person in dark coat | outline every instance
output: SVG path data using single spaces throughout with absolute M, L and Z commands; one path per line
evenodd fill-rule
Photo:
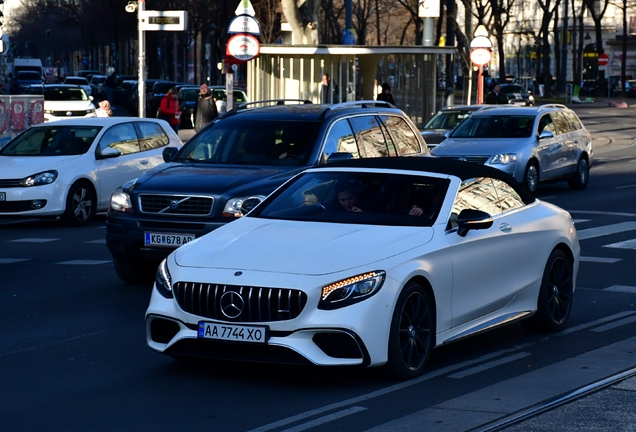
M 339 88 L 337 83 L 333 82 L 329 74 L 325 73 L 322 78 L 321 97 L 321 103 L 326 104 L 339 103 Z
M 196 132 L 207 124 L 217 118 L 219 115 L 214 97 L 207 84 L 202 84 L 200 88 L 200 94 L 193 111 L 193 118 L 194 120 L 193 125 Z
M 391 89 L 389 84 L 385 82 L 381 85 L 382 91 L 382 92 L 377 95 L 377 99 L 375 100 L 388 102 L 394 105 L 395 105 L 395 101 L 391 92 Z
M 487 95 L 486 99 L 485 104 L 509 104 L 508 99 L 503 91 L 502 92 L 499 84 L 495 84 L 492 91 Z

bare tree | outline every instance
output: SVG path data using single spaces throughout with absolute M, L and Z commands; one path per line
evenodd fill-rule
M 596 40 L 596 51 L 598 55 L 604 54 L 602 31 L 602 20 L 606 12 L 610 0 L 583 0 L 584 3 L 591 16 L 595 26 Z M 600 88 L 605 88 L 605 70 L 599 70 L 599 84 Z
M 291 28 L 294 40 L 298 44 L 309 45 L 318 44 L 318 15 L 321 5 L 320 0 L 307 0 L 299 7 L 295 0 L 281 0 L 282 9 L 285 17 Z

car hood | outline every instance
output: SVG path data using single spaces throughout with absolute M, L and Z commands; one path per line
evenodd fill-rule
M 95 109 L 94 104 L 90 101 L 50 101 L 44 100 L 44 110 L 64 111 L 81 110 Z
M 503 138 L 455 138 L 449 137 L 437 146 L 431 151 L 434 156 L 451 156 L 474 155 L 490 155 L 515 151 L 524 144 L 521 142 L 515 142 L 515 140 Z
M 61 156 L 32 156 L 28 157 L 12 156 L 8 156 L 0 155 L 0 172 L 2 178 L 20 178 L 25 177 L 52 169 L 56 169 L 70 161 L 80 158 L 83 155 Z
M 446 139 L 446 134 L 449 131 L 445 129 L 429 129 L 420 132 L 427 144 L 438 144 Z
M 274 220 L 246 217 L 222 227 L 199 239 L 176 250 L 174 258 L 177 264 L 182 267 L 247 270 L 306 275 L 323 275 L 347 270 L 375 263 L 428 243 L 433 235 L 433 229 L 429 227 L 396 227 Z
M 214 165 L 195 163 L 170 163 L 162 164 L 146 172 L 135 184 L 135 192 L 143 192 L 182 193 L 186 192 L 218 195 L 223 194 L 235 195 L 236 193 L 255 194 L 268 194 L 287 180 L 308 167 L 273 167 L 230 165 Z

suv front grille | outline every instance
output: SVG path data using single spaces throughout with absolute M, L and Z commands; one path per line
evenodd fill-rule
M 307 302 L 307 295 L 299 290 L 279 288 L 269 288 L 186 282 L 176 282 L 173 287 L 174 296 L 181 309 L 188 313 L 211 319 L 235 322 L 257 322 L 280 321 L 294 319 L 301 313 Z M 239 315 L 230 317 L 224 314 L 221 307 L 223 294 L 233 292 L 241 298 L 232 300 L 236 306 L 241 306 Z
M 139 205 L 142 213 L 164 214 L 171 215 L 180 215 L 207 216 L 211 214 L 214 198 L 202 196 L 176 195 L 160 195 L 140 194 L 139 199 Z
M 50 115 L 57 117 L 82 117 L 86 115 L 87 114 L 87 110 L 85 108 L 84 110 L 76 111 L 69 110 L 57 111 L 49 111 Z M 69 111 L 72 114 L 68 115 Z

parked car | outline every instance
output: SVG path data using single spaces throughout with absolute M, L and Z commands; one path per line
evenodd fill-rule
M 32 85 L 28 90 L 27 94 L 44 95 L 44 118 L 45 122 L 65 119 L 76 119 L 79 117 L 95 117 L 96 108 L 92 101 L 92 97 L 89 97 L 81 87 L 75 85 L 63 84 Z
M 105 80 L 106 82 L 107 75 L 93 75 L 90 80 L 91 94 L 93 97 L 99 100 L 107 99 L 107 92 L 104 86 Z
M 151 349 L 178 358 L 190 356 L 261 362 L 279 362 L 321 366 L 384 367 L 397 378 L 408 379 L 422 375 L 433 348 L 518 320 L 530 330 L 558 332 L 564 328 L 570 317 L 580 258 L 580 246 L 572 218 L 565 210 L 535 199 L 506 174 L 486 166 L 423 158 L 381 158 L 343 161 L 306 171 L 294 177 L 236 222 L 224 226 L 173 251 L 159 266 L 146 315 L 146 342 Z M 355 189 L 361 211 L 345 211 L 341 197 Z M 419 216 L 410 213 L 415 206 L 421 206 Z
M 626 85 L 625 89 L 627 97 L 636 97 L 636 80 L 628 80 L 627 82 L 626 80 Z
M 329 105 L 319 105 L 294 101 L 276 101 L 272 103 L 252 102 L 238 106 L 202 129 L 179 151 L 171 149 L 164 154 L 165 164 L 124 185 L 113 194 L 107 217 L 107 245 L 113 256 L 115 270 L 123 281 L 133 283 L 151 280 L 159 262 L 169 254 L 172 248 L 199 237 L 242 216 L 241 207 L 245 200 L 261 200 L 288 179 L 310 167 L 318 166 L 337 159 L 430 154 L 417 128 L 402 111 L 386 103 L 373 101 L 360 101 Z
M 139 176 L 149 169 L 163 163 L 162 152 L 166 147 L 180 148 L 182 142 L 166 122 L 154 119 L 142 119 L 130 117 L 109 117 L 105 118 L 75 119 L 34 125 L 11 141 L 0 150 L 0 215 L 38 217 L 62 216 L 63 221 L 71 225 L 84 225 L 90 222 L 97 211 L 104 211 L 109 207 L 111 193 L 123 183 Z
M 82 77 L 76 76 L 68 76 L 64 79 L 63 84 L 75 85 L 81 87 L 85 92 L 88 96 L 91 96 L 91 88 L 87 79 Z
M 535 102 L 534 98 L 522 85 L 516 84 L 501 84 L 500 87 L 501 91 L 505 94 L 508 99 L 510 104 L 513 104 L 527 106 L 533 106 Z
M 90 84 L 90 81 L 93 75 L 100 75 L 100 72 L 96 70 L 80 70 L 79 72 L 78 70 L 77 76 L 84 77 L 85 79 L 86 77 Z
M 33 71 L 18 71 L 15 75 L 12 80 L 10 90 L 12 94 L 25 94 L 32 85 L 42 85 L 44 82 L 44 78 L 40 73 Z
M 454 128 L 466 118 L 474 112 L 486 107 L 488 105 L 460 105 L 445 107 L 438 111 L 422 128 L 421 133 L 429 149 L 432 149 L 445 139 Z
M 187 86 L 181 86 L 178 93 L 178 101 L 180 109 L 182 113 L 180 119 L 180 129 L 189 129 L 193 128 L 193 123 L 194 119 L 192 117 L 193 111 L 198 101 L 200 93 L 200 86 L 192 85 Z
M 593 161 L 593 149 L 591 135 L 574 112 L 561 104 L 549 104 L 536 107 L 502 106 L 491 106 L 474 113 L 457 127 L 446 140 L 430 152 L 437 157 L 459 159 L 489 165 L 509 173 L 529 191 L 535 193 L 540 182 L 550 182 L 566 180 L 572 189 L 585 189 L 589 180 L 589 171 Z
M 117 83 L 117 87 L 113 90 L 113 95 L 114 103 L 123 107 L 128 107 L 132 90 L 133 92 L 133 86 L 138 80 L 125 80 Z
M 174 87 L 178 85 L 183 84 L 178 82 L 161 80 L 156 80 L 153 84 L 149 93 L 148 91 L 146 96 L 147 104 L 147 117 L 156 117 L 157 111 L 160 105 L 161 101 L 165 96 L 170 88 Z

